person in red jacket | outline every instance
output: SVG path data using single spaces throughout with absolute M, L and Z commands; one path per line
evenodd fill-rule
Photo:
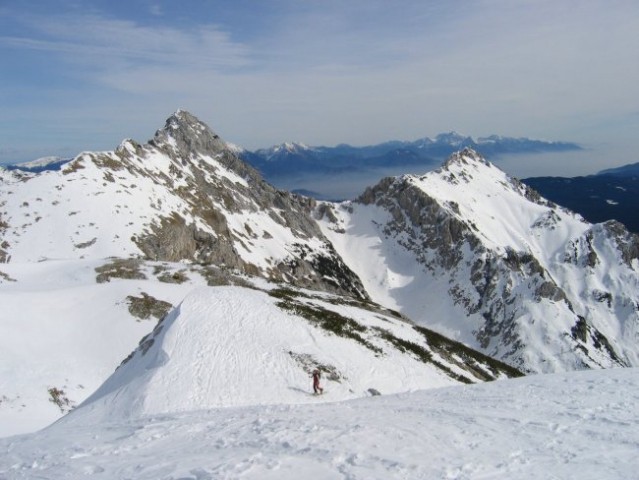
M 315 394 L 319 394 L 323 393 L 323 389 L 320 385 L 320 372 L 317 368 L 312 372 L 313 384 L 313 389 Z

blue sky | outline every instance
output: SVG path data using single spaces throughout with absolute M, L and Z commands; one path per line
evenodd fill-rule
M 639 127 L 639 3 L 635 0 L 397 0 L 276 0 L 272 1 L 46 0 L 0 0 L 0 163 L 29 160 L 46 155 L 72 156 L 83 150 L 111 150 L 127 137 L 146 142 L 178 107 L 191 111 L 229 141 L 253 149 L 291 140 L 313 145 L 368 144 L 394 139 L 410 140 L 452 130 L 475 136 L 495 134 L 580 142 L 589 152 L 567 162 L 563 173 L 558 162 L 539 166 L 539 175 L 552 166 L 558 174 L 591 173 L 600 168 L 639 161 L 633 151 Z

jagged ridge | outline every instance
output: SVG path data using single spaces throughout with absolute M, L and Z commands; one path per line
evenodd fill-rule
M 0 213 L 1 261 L 30 261 L 46 258 L 83 258 L 115 256 L 142 256 L 150 260 L 189 261 L 222 266 L 273 280 L 360 296 L 366 295 L 357 278 L 342 262 L 311 217 L 312 201 L 274 188 L 264 181 L 254 169 L 239 159 L 234 151 L 204 123 L 186 111 L 177 111 L 146 145 L 127 139 L 115 151 L 98 153 L 84 152 L 59 171 L 40 175 L 21 172 L 4 172 L 3 189 L 15 189 L 16 195 L 7 198 Z M 49 206 L 41 198 L 43 190 L 55 192 Z M 49 242 L 55 230 L 56 242 Z M 77 210 L 67 206 L 76 204 Z
M 469 148 L 450 157 L 440 170 L 420 177 L 406 176 L 385 179 L 369 189 L 355 202 L 346 203 L 332 212 L 333 222 L 325 216 L 324 229 L 351 268 L 359 274 L 373 299 L 404 312 L 415 320 L 455 336 L 490 355 L 530 372 L 637 365 L 638 299 L 632 285 L 638 285 L 637 254 L 638 239 L 615 222 L 592 226 L 571 213 L 547 201 L 517 180 L 509 177 Z M 365 229 L 374 248 L 368 247 L 349 233 Z M 413 275 L 402 285 L 393 285 L 393 275 Z M 411 259 L 419 264 L 408 271 L 396 267 L 408 263 Z M 399 247 L 403 260 L 391 260 Z M 372 273 L 370 265 L 386 274 Z M 359 256 L 348 255 L 354 251 L 365 251 Z

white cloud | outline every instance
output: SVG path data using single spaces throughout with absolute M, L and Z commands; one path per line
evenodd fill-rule
M 242 67 L 248 63 L 248 48 L 232 40 L 229 34 L 216 25 L 203 25 L 187 30 L 163 26 L 154 27 L 144 26 L 130 20 L 114 20 L 95 15 L 60 15 L 46 18 L 31 18 L 30 23 L 36 34 L 31 37 L 0 37 L 0 42 L 14 46 L 59 54 L 63 61 L 95 68 L 100 67 L 107 69 L 114 67 L 127 68 L 132 64 L 162 65 L 168 69 L 183 67 L 196 67 L 217 69 Z

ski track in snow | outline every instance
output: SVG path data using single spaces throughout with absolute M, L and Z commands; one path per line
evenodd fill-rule
M 0 479 L 37 479 L 83 478 L 192 480 L 217 479 L 363 479 L 374 478 L 471 480 L 476 479 L 636 479 L 639 432 L 636 427 L 639 417 L 639 378 L 635 368 L 535 376 L 519 379 L 335 403 L 228 408 L 140 417 L 124 422 L 94 424 L 74 421 L 71 415 L 39 433 L 0 439 Z

